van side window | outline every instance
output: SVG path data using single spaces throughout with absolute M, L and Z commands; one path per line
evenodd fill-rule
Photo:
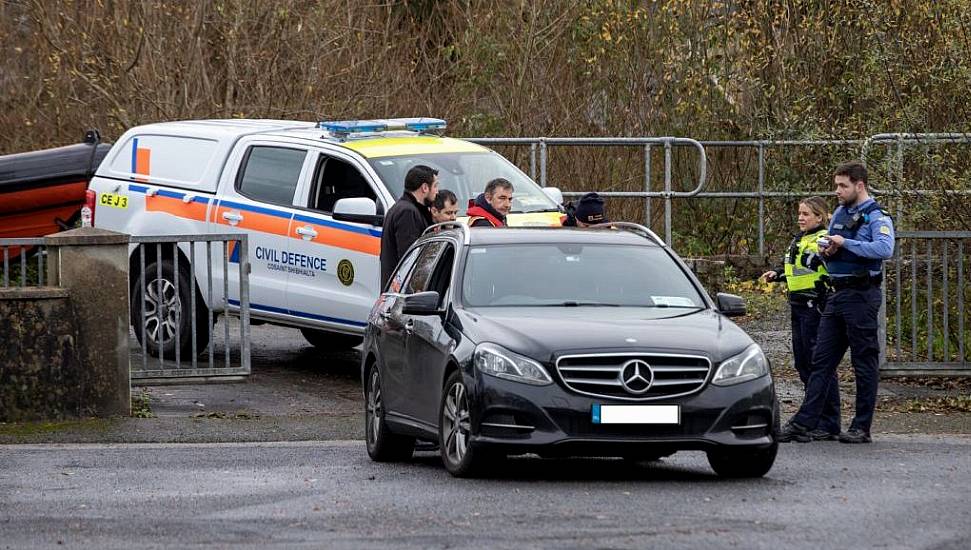
M 240 193 L 252 199 L 264 202 L 283 205 L 292 205 L 295 192 L 307 152 L 303 150 L 265 146 L 254 146 L 249 149 L 246 157 L 245 164 L 238 177 L 237 188 Z
M 308 208 L 328 213 L 332 212 L 337 201 L 344 198 L 353 198 L 362 197 L 376 200 L 376 194 L 360 171 L 351 164 L 336 158 L 321 155 L 315 170 L 313 183 L 309 197 Z

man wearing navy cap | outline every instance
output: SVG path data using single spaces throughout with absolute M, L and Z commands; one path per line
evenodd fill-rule
M 575 206 L 571 203 L 567 204 L 567 218 L 563 223 L 563 227 L 577 227 L 582 228 L 594 225 L 609 222 L 605 215 L 604 200 L 595 192 L 585 194 L 581 197 Z

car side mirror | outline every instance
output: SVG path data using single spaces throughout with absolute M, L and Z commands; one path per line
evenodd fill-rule
M 543 187 L 542 190 L 546 195 L 558 205 L 563 204 L 563 193 L 559 188 L 555 187 Z
M 374 200 L 366 197 L 342 198 L 335 203 L 332 217 L 335 220 L 348 222 L 369 224 L 375 226 L 381 226 L 383 221 L 383 216 L 377 213 L 377 206 Z
M 715 296 L 718 309 L 721 313 L 727 317 L 732 317 L 745 316 L 747 311 L 744 299 L 736 295 L 725 293 L 719 293 Z
M 427 291 L 409 295 L 404 297 L 404 302 L 402 308 L 402 313 L 406 315 L 417 315 L 421 316 L 432 315 L 437 315 L 443 312 L 439 308 L 440 294 L 435 291 Z

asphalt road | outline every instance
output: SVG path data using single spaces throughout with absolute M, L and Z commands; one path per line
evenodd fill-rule
M 783 446 L 775 468 L 764 480 L 724 481 L 714 476 L 701 453 L 681 453 L 658 463 L 630 466 L 618 460 L 511 459 L 490 479 L 456 480 L 443 471 L 437 456 L 426 452 L 408 464 L 388 465 L 369 462 L 362 442 L 348 441 L 241 444 L 0 445 L 0 548 L 87 547 L 113 548 L 212 545 L 221 547 L 568 548 L 904 548 L 965 549 L 971 539 L 971 438 L 964 436 L 886 436 L 869 446 L 848 446 L 833 442 Z

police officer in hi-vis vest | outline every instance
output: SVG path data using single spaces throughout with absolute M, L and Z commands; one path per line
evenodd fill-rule
M 800 231 L 791 242 L 785 255 L 783 268 L 767 271 L 761 277 L 766 281 L 786 283 L 791 312 L 792 346 L 795 368 L 804 386 L 808 383 L 821 315 L 825 305 L 827 273 L 819 252 L 819 240 L 826 238 L 830 207 L 823 198 L 817 196 L 805 198 L 799 203 L 797 220 Z M 840 432 L 840 408 L 839 389 L 834 370 L 830 386 L 820 420 L 816 428 L 808 433 L 813 440 L 835 440 Z
M 830 279 L 829 284 L 831 291 L 820 323 L 812 367 L 803 402 L 798 412 L 779 433 L 779 441 L 809 441 L 811 431 L 818 427 L 836 368 L 849 347 L 856 383 L 855 416 L 847 431 L 839 435 L 839 441 L 845 443 L 867 443 L 871 441 L 870 432 L 876 401 L 879 372 L 878 314 L 881 302 L 882 262 L 892 256 L 895 244 L 894 231 L 891 217 L 869 196 L 867 188 L 867 170 L 862 162 L 848 162 L 839 166 L 835 173 L 836 194 L 840 203 L 831 220 L 828 241 L 820 247 Z

